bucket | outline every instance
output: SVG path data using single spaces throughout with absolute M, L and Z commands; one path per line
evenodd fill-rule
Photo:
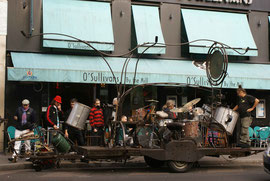
M 81 130 L 84 130 L 86 121 L 89 116 L 90 110 L 91 110 L 90 107 L 87 106 L 83 104 L 79 103 L 75 103 L 75 104 L 66 122 L 67 125 L 74 127 Z
M 55 133 L 53 136 L 52 141 L 52 143 L 57 150 L 58 152 L 63 153 L 67 153 L 71 148 L 71 146 L 67 140 L 59 133 Z

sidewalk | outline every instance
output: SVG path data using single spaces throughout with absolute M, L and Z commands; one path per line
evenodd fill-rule
M 242 157 L 235 159 L 229 159 L 228 156 L 223 156 L 225 157 L 220 156 L 219 158 L 213 157 L 203 157 L 199 162 L 200 165 L 209 165 L 214 166 L 212 165 L 221 166 L 242 166 L 240 165 L 247 166 L 259 166 L 263 165 L 263 152 L 258 154 L 247 157 Z M 128 167 L 145 167 L 146 165 L 144 161 L 143 157 L 133 157 L 133 159 L 127 161 L 127 162 L 125 166 L 123 162 L 108 162 L 102 161 L 104 162 L 94 161 L 88 163 L 90 164 L 83 163 L 79 161 L 76 161 L 76 163 L 72 163 L 69 161 L 64 161 L 66 160 L 61 161 L 61 168 L 87 168 L 108 167 L 116 167 L 114 168 L 127 166 Z M 25 169 L 32 169 L 32 162 L 28 162 L 23 159 L 19 159 L 16 163 L 12 163 L 8 161 L 8 157 L 10 157 L 10 155 L 5 155 L 2 153 L 0 153 L 0 171 L 6 170 Z

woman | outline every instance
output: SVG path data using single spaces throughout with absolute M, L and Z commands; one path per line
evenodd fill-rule
M 61 97 L 57 95 L 52 101 L 50 106 L 48 107 L 46 115 L 47 120 L 48 128 L 53 128 L 54 130 L 58 130 L 60 126 L 60 120 L 61 120 L 63 116 L 63 112 L 61 108 L 62 99 Z

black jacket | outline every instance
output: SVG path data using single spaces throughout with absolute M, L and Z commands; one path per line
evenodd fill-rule
M 26 118 L 26 122 L 27 120 L 26 124 L 22 125 L 22 121 L 23 107 L 18 107 L 20 108 L 17 108 L 15 115 L 16 116 L 18 117 L 18 120 L 17 120 L 15 125 L 16 129 L 20 130 L 24 130 L 28 129 L 32 130 L 34 127 L 35 122 L 36 124 L 36 113 L 33 109 L 29 107 L 29 108 L 26 112 L 27 117 Z
M 47 110 L 46 116 L 47 122 L 47 126 L 50 127 L 54 127 L 52 126 L 57 125 L 57 108 L 54 106 L 50 105 Z M 63 112 L 62 111 L 58 111 L 59 121 L 62 120 L 63 116 Z

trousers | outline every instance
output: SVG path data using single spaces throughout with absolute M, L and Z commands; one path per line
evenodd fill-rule
M 20 150 L 22 141 L 15 141 L 15 143 L 14 148 L 16 152 L 14 152 L 12 156 L 14 158 L 16 155 L 17 154 L 15 153 L 20 154 Z M 30 131 L 28 130 L 17 130 L 16 128 L 15 133 L 15 138 L 17 138 L 21 136 L 21 135 L 26 133 Z M 25 140 L 24 142 L 25 148 L 25 152 L 30 151 L 31 149 L 30 140 Z
M 252 122 L 253 118 L 251 117 L 243 117 L 245 118 L 241 118 L 241 131 L 240 138 L 240 142 L 245 143 L 250 145 L 251 142 L 249 138 L 249 132 L 248 128 L 249 128 Z

